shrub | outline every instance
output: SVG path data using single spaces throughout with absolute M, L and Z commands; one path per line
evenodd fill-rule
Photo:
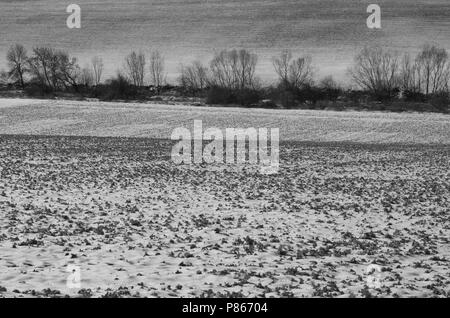
M 258 90 L 254 89 L 241 89 L 243 90 L 238 90 L 235 94 L 237 103 L 244 106 L 250 106 L 250 105 L 258 103 L 261 99 L 261 94 Z
M 216 86 L 214 86 L 209 89 L 207 93 L 207 103 L 210 104 L 229 104 L 234 103 L 236 99 L 231 90 L 229 89 Z
M 269 99 L 273 101 L 277 104 L 284 108 L 295 108 L 298 104 L 294 90 L 287 88 L 284 84 L 279 84 L 275 87 L 270 87 L 265 90 L 264 97 L 265 99 Z
M 34 97 L 47 97 L 53 94 L 53 90 L 51 87 L 37 83 L 31 83 L 26 86 L 25 85 L 24 91 L 27 96 Z
M 405 101 L 418 102 L 425 102 L 427 98 L 426 98 L 425 94 L 419 92 L 409 91 L 411 90 L 407 90 L 403 92 L 403 98 Z
M 309 85 L 297 90 L 296 91 L 296 96 L 298 100 L 302 103 L 306 103 L 307 102 L 313 104 L 313 105 L 317 103 L 317 101 L 321 100 L 321 90 L 315 87 Z
M 371 94 L 370 95 L 372 100 L 383 102 L 388 101 L 394 100 L 394 99 L 398 98 L 400 91 L 398 88 L 394 88 L 394 89 L 387 90 L 389 89 L 377 91 L 375 92 L 371 92 Z
M 244 106 L 250 106 L 258 103 L 262 98 L 262 92 L 256 89 L 230 89 L 216 86 L 209 89 L 207 95 L 207 104 L 219 104 L 223 105 L 232 104 L 238 104 Z
M 430 99 L 430 104 L 434 107 L 435 107 L 437 111 L 444 112 L 449 112 L 450 99 L 450 95 L 447 93 L 436 93 L 438 94 L 433 94 Z
M 369 97 L 367 92 L 363 91 L 353 90 L 348 90 L 350 91 L 346 91 L 343 95 L 346 100 L 348 100 L 353 103 L 356 104 L 366 103 L 367 102 Z
M 323 100 L 336 101 L 342 94 L 342 90 L 339 88 L 322 88 L 321 91 L 321 99 Z
M 295 94 L 291 91 L 290 90 L 282 89 L 277 92 L 277 96 L 276 100 L 278 100 L 284 108 L 293 108 L 298 105 L 297 104 L 296 98 Z
M 103 85 L 99 85 L 94 89 L 93 93 L 94 97 L 96 97 L 104 100 L 125 99 L 129 99 L 137 97 L 137 90 L 135 86 L 131 85 L 127 79 L 122 75 L 118 73 L 117 77 L 107 81 L 107 83 Z

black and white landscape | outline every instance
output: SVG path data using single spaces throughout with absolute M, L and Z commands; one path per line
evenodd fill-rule
M 450 297 L 450 55 L 450 4 L 447 0 L 377 1 L 380 14 L 367 8 L 375 2 L 358 0 L 177 0 L 157 1 L 79 0 L 74 10 L 66 10 L 69 4 L 58 0 L 0 1 L 0 297 L 275 297 Z M 226 129 L 266 129 L 279 132 L 279 140 L 269 140 L 269 154 L 279 153 L 275 170 L 267 170 L 260 161 L 251 162 L 252 134 L 242 150 L 235 144 L 236 157 L 244 150 L 248 162 L 209 162 L 204 155 L 211 139 L 200 133 L 203 161 L 195 162 L 195 122 L 201 121 L 203 131 L 223 132 L 222 144 L 228 143 Z M 191 131 L 193 162 L 175 162 L 173 153 L 178 141 L 173 131 Z M 210 153 L 225 158 L 230 149 L 223 148 Z

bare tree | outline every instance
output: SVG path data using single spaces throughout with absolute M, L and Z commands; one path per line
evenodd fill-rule
M 94 57 L 91 62 L 92 64 L 93 77 L 93 81 L 95 86 L 100 85 L 103 72 L 103 70 L 104 66 L 103 61 L 100 57 Z
M 445 49 L 441 49 L 436 47 L 427 45 L 423 49 L 414 60 L 409 54 L 405 55 L 402 61 L 400 76 L 402 87 L 405 90 L 416 93 L 422 93 L 428 95 L 448 91 L 448 87 L 450 78 L 450 63 L 448 55 Z
M 150 64 L 150 70 L 152 82 L 153 85 L 158 89 L 163 85 L 164 85 L 166 75 L 165 74 L 165 63 L 164 58 L 159 51 L 155 51 L 151 53 Z
M 179 82 L 182 87 L 193 92 L 197 91 L 202 90 L 207 87 L 208 83 L 208 71 L 207 67 L 203 65 L 200 61 L 194 61 L 191 65 L 185 66 L 181 66 L 181 74 L 179 78 Z
M 415 72 L 414 63 L 413 63 L 410 55 L 409 54 L 405 54 L 402 59 L 400 67 L 400 78 L 402 89 L 408 91 L 414 91 L 415 89 L 415 81 L 414 76 Z
M 257 55 L 243 49 L 239 50 L 234 50 L 228 51 L 222 51 L 214 56 L 210 64 L 211 74 L 211 81 L 213 85 L 230 89 L 249 89 L 254 88 L 257 84 L 257 80 L 255 76 L 257 61 Z
M 94 85 L 95 83 L 95 79 L 93 68 L 92 70 L 89 66 L 85 66 L 81 71 L 80 77 L 80 81 L 82 85 L 86 87 L 90 87 Z
M 257 60 L 258 60 L 257 55 L 250 52 L 246 50 L 238 50 L 238 67 L 237 72 L 238 84 L 241 89 L 250 88 L 255 88 L 256 82 L 255 74 L 256 70 Z
M 401 88 L 405 91 L 407 91 L 415 93 L 419 93 L 420 91 L 419 71 L 419 67 L 417 61 L 412 58 L 409 54 L 405 54 L 401 60 L 400 69 L 400 76 Z
M 285 50 L 277 57 L 273 57 L 272 61 L 275 71 L 278 75 L 280 84 L 287 88 L 300 88 L 312 82 L 313 74 L 312 59 L 309 57 L 300 57 L 293 60 L 293 56 L 290 50 Z
M 70 56 L 67 52 L 55 50 L 49 47 L 38 47 L 33 49 L 33 56 L 28 61 L 29 68 L 31 73 L 38 82 L 54 90 L 72 87 L 77 89 L 80 75 L 80 70 L 76 58 Z
M 56 74 L 58 80 L 65 88 L 72 87 L 76 90 L 78 89 L 79 80 L 81 73 L 80 68 L 78 64 L 77 58 L 70 56 L 67 52 L 63 51 L 59 51 L 56 53 L 57 67 L 57 76 Z
M 447 90 L 450 76 L 450 65 L 448 53 L 444 48 L 439 48 L 435 46 L 426 45 L 416 58 L 416 70 L 418 73 L 418 83 L 417 83 L 419 90 L 428 95 Z
M 134 85 L 139 87 L 144 85 L 145 70 L 145 66 L 146 62 L 145 55 L 142 53 L 137 53 L 133 51 L 126 57 L 125 62 L 125 69 L 126 73 L 130 80 Z
M 291 63 L 292 58 L 292 54 L 290 50 L 285 50 L 281 52 L 281 53 L 278 57 L 274 57 L 273 56 L 272 61 L 275 71 L 279 78 L 281 84 L 288 86 L 289 84 L 289 71 Z
M 9 77 L 18 82 L 23 89 L 25 86 L 24 76 L 28 71 L 28 61 L 27 52 L 25 48 L 21 44 L 17 44 L 9 48 L 7 54 L 7 58 L 9 70 L 8 73 Z
M 54 50 L 49 47 L 37 47 L 33 49 L 33 56 L 29 59 L 29 63 L 30 71 L 34 77 L 35 80 L 48 87 L 54 89 L 56 88 L 56 80 L 53 76 L 55 67 L 54 54 Z
M 350 70 L 350 74 L 354 82 L 360 87 L 368 90 L 375 94 L 388 92 L 392 92 L 399 84 L 399 72 L 400 68 L 398 55 L 390 51 L 386 51 L 380 47 L 366 47 L 355 57 L 355 65 Z
M 211 73 L 212 77 L 211 80 L 213 85 L 220 87 L 231 89 L 236 88 L 237 84 L 236 85 L 235 71 L 237 68 L 237 57 L 234 51 L 229 52 L 224 50 L 219 53 L 215 55 L 210 64 Z
M 0 85 L 6 85 L 8 82 L 9 77 L 8 72 L 7 72 L 3 70 L 1 70 L 0 73 Z
M 312 83 L 312 76 L 313 72 L 312 63 L 312 59 L 309 57 L 301 57 L 294 60 L 291 64 L 289 68 L 289 81 L 292 86 L 296 88 L 301 88 L 307 85 Z

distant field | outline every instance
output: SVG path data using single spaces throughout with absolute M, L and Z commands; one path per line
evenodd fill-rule
M 310 141 L 315 142 L 349 142 L 382 144 L 393 143 L 434 144 L 450 144 L 450 116 L 441 114 L 395 113 L 371 112 L 295 110 L 275 110 L 186 106 L 180 105 L 163 105 L 41 100 L 0 99 L 0 134 L 51 135 L 117 137 L 146 137 L 168 139 L 175 127 L 183 127 L 193 129 L 193 120 L 203 120 L 203 126 L 224 129 L 228 127 L 255 127 L 280 128 L 280 140 Z

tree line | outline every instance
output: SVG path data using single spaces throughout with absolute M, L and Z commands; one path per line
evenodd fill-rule
M 335 102 L 340 99 L 365 97 L 377 101 L 389 101 L 400 99 L 417 102 L 439 99 L 440 103 L 448 108 L 450 76 L 450 59 L 446 49 L 426 44 L 416 56 L 403 55 L 381 47 L 365 47 L 356 56 L 353 64 L 348 70 L 354 89 L 345 89 L 330 76 L 314 81 L 315 70 L 311 56 L 295 56 L 289 49 L 272 58 L 273 70 L 277 77 L 275 85 L 263 86 L 256 73 L 258 58 L 256 54 L 244 49 L 224 50 L 215 54 L 208 65 L 196 60 L 188 65 L 180 65 L 176 88 L 184 95 L 206 97 L 208 104 L 239 104 L 247 106 L 265 102 L 267 107 L 275 107 L 281 105 L 288 108 L 306 104 L 314 105 L 322 101 L 330 101 Z M 9 48 L 7 55 L 8 69 L 0 75 L 3 81 L 11 83 L 30 93 L 72 92 L 106 99 L 123 98 L 136 98 L 161 93 L 167 85 L 164 56 L 158 51 L 152 52 L 148 58 L 143 52 L 133 51 L 125 57 L 122 68 L 115 77 L 103 81 L 104 62 L 100 57 L 94 57 L 88 66 L 80 67 L 78 60 L 67 52 L 49 47 L 34 47 L 30 55 L 24 46 L 17 44 Z M 150 83 L 153 90 L 149 93 L 147 83 Z
M 377 95 L 391 94 L 401 89 L 403 92 L 411 94 L 422 94 L 426 96 L 436 94 L 449 92 L 450 76 L 450 65 L 448 52 L 444 48 L 428 45 L 427 44 L 417 56 L 413 57 L 407 53 L 402 57 L 397 53 L 385 50 L 379 47 L 371 48 L 365 48 L 357 56 L 355 60 L 355 65 L 351 68 L 350 73 L 353 80 L 358 86 Z

